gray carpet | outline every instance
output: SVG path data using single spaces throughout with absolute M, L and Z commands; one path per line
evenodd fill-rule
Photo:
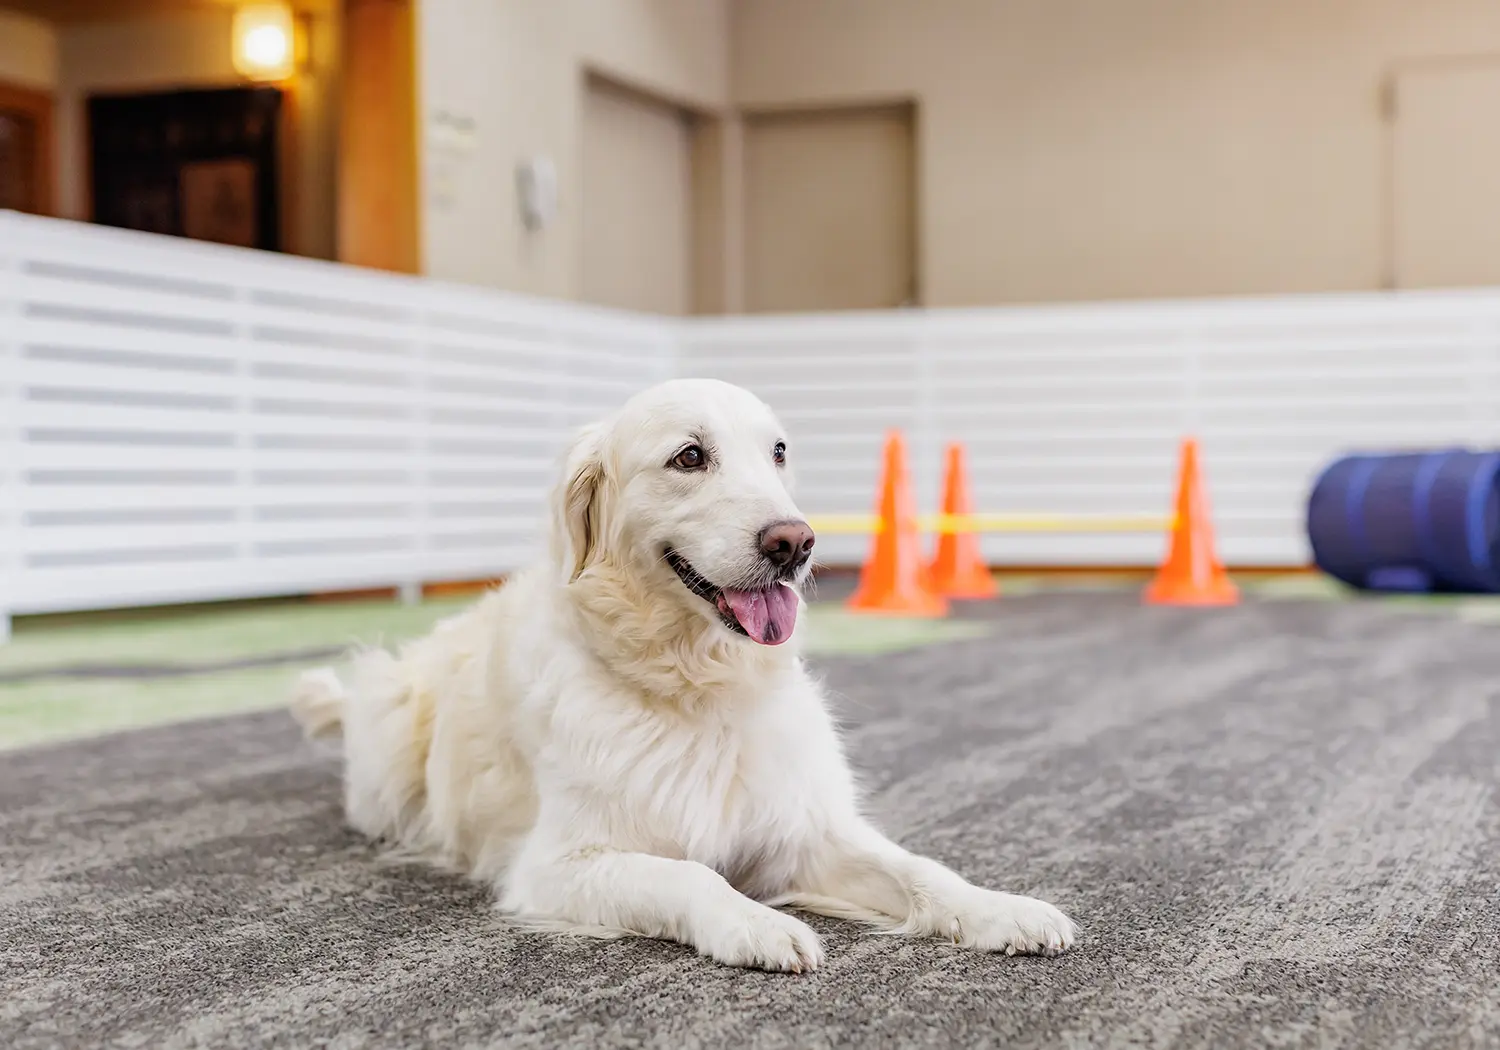
M 1071 954 L 1052 960 L 980 956 L 942 945 L 863 936 L 840 922 L 812 920 L 829 942 L 826 968 L 797 978 L 723 969 L 669 943 L 562 941 L 508 932 L 490 917 L 482 889 L 417 870 L 384 867 L 340 823 L 336 770 L 278 713 L 194 724 L 0 757 L 0 1047 L 451 1047 L 1200 1046 L 1460 1047 L 1500 1044 L 1500 634 L 1446 618 L 1405 615 L 1363 604 L 1264 604 L 1204 613 L 1139 608 L 1127 595 L 1015 598 L 977 614 L 1000 619 L 997 637 L 877 658 L 821 663 L 847 714 L 853 755 L 873 788 L 875 811 L 902 840 L 991 885 L 1048 896 L 1080 920 L 1084 938 Z

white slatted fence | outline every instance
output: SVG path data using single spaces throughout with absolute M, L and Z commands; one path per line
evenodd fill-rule
M 567 433 L 669 375 L 716 375 L 760 392 L 788 423 L 807 513 L 868 513 L 873 507 L 882 439 L 893 426 L 908 432 L 920 507 L 935 511 L 943 442 L 965 441 L 980 511 L 1162 515 L 1170 506 L 1178 439 L 1200 436 L 1223 557 L 1235 565 L 1304 563 L 1303 501 L 1319 467 L 1344 450 L 1500 444 L 1500 292 L 1341 296 L 956 311 L 671 320 L 550 302 L 280 256 L 0 212 L 0 615 L 292 593 L 505 574 L 538 551 L 546 491 Z M 1158 535 L 986 535 L 986 556 L 1003 564 L 1153 564 L 1163 551 Z M 868 540 L 830 535 L 819 544 L 825 563 L 857 563 Z
M 1305 498 L 1317 473 L 1332 457 L 1353 450 L 1500 444 L 1500 293 L 1484 291 L 820 316 L 712 319 L 687 325 L 679 362 L 684 373 L 721 377 L 758 391 L 783 414 L 794 436 L 804 510 L 832 513 L 870 513 L 886 429 L 906 428 L 919 507 L 936 512 L 944 442 L 966 443 L 977 510 L 996 513 L 1167 514 L 1171 509 L 1179 441 L 1187 433 L 1199 436 L 1222 555 L 1230 564 L 1287 566 L 1310 560 L 1304 529 Z M 1152 565 L 1161 558 L 1165 539 L 1150 534 L 997 534 L 985 535 L 982 547 L 991 563 L 1015 565 Z M 868 548 L 867 538 L 839 535 L 819 542 L 826 562 L 856 562 Z
M 672 372 L 675 330 L 663 320 L 538 301 L 316 262 L 0 213 L 0 441 L 1 610 L 23 613 L 386 586 L 503 574 L 538 551 L 545 490 L 568 431 Z

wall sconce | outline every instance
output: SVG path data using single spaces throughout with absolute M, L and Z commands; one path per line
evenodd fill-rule
M 242 76 L 260 81 L 284 80 L 294 75 L 297 63 L 296 26 L 291 8 L 287 4 L 265 3 L 235 9 L 232 22 L 233 65 Z

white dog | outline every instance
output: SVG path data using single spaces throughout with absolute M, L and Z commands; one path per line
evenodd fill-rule
M 791 455 L 780 423 L 763 403 L 737 387 L 708 380 L 678 380 L 648 390 L 576 437 L 552 501 L 551 556 L 394 655 L 375 650 L 359 655 L 349 689 L 327 668 L 303 676 L 291 706 L 311 736 L 343 733 L 347 819 L 366 835 L 495 886 L 503 910 L 530 926 L 613 936 L 632 934 L 680 941 L 725 964 L 798 972 L 818 966 L 823 954 L 817 934 L 778 905 L 861 920 L 895 933 L 940 937 L 982 950 L 1054 954 L 1073 943 L 1074 924 L 1041 900 L 978 888 L 935 861 L 911 854 L 882 835 L 861 813 L 858 795 L 823 697 L 798 656 L 796 624 L 814 536 L 791 498 Z

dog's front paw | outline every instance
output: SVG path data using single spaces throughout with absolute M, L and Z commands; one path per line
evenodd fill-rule
M 701 951 L 718 962 L 733 966 L 797 973 L 814 970 L 823 960 L 823 950 L 817 934 L 803 922 L 775 910 L 762 906 L 753 911 L 726 917 L 699 945 Z
M 958 943 L 984 951 L 1003 951 L 1007 954 L 1030 954 L 1057 955 L 1071 946 L 1076 938 L 1076 928 L 1073 922 L 1056 907 L 1038 899 L 1012 894 L 980 890 L 952 914 L 952 936 Z

